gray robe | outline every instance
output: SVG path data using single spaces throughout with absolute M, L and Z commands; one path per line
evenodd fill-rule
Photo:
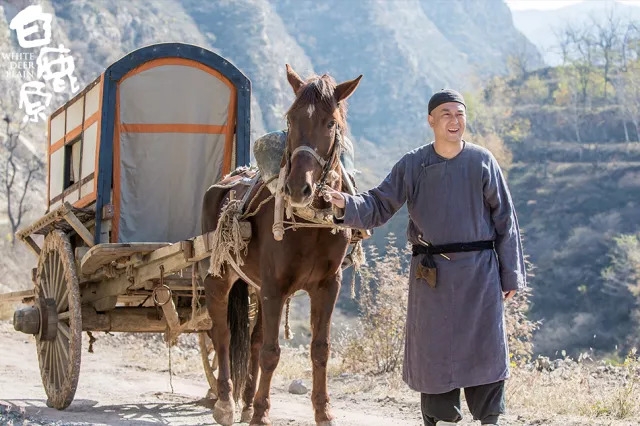
M 415 391 L 432 394 L 444 393 L 453 389 L 492 383 L 509 377 L 509 364 L 503 313 L 503 291 L 520 289 L 526 286 L 524 264 L 518 224 L 511 197 L 499 165 L 491 153 L 482 147 L 466 142 L 462 151 L 454 158 L 446 159 L 437 155 L 432 142 L 404 155 L 378 187 L 354 196 L 347 195 L 342 223 L 361 229 L 370 229 L 385 224 L 406 201 L 410 218 L 407 233 L 409 243 L 419 244 L 418 237 L 434 245 L 495 239 L 495 250 L 489 250 L 448 254 L 450 261 L 438 255 L 434 256 L 437 267 L 437 287 L 431 288 L 424 280 L 416 278 L 416 267 L 424 255 L 414 256 L 411 261 L 403 379 Z

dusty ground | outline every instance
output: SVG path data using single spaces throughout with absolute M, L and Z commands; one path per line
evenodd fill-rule
M 98 340 L 94 347 L 94 353 L 87 353 L 88 341 L 85 335 L 79 384 L 73 404 L 63 412 L 48 408 L 45 404 L 46 397 L 40 381 L 34 338 L 15 332 L 9 322 L 3 320 L 0 324 L 0 424 L 69 425 L 145 425 L 152 424 L 193 425 L 214 424 L 207 402 L 202 399 L 208 387 L 202 371 L 201 362 L 192 336 L 183 336 L 179 346 L 171 349 L 172 376 L 168 375 L 169 352 L 157 335 L 149 336 L 121 334 L 112 335 L 96 334 Z M 330 386 L 334 411 L 340 425 L 420 425 L 418 395 L 408 389 L 396 379 L 375 378 L 341 373 L 335 364 L 331 370 Z M 303 355 L 305 348 L 285 348 L 272 390 L 272 419 L 275 425 L 315 425 L 309 395 L 293 395 L 286 391 L 293 378 L 301 378 L 309 386 L 310 366 Z M 620 420 L 581 417 L 573 415 L 545 414 L 534 406 L 511 409 L 501 425 L 640 425 L 640 417 Z M 526 393 L 527 380 L 513 383 L 521 387 L 510 392 Z M 473 424 L 467 411 L 461 426 Z M 552 386 L 547 392 L 551 395 L 554 391 Z
M 40 379 L 34 339 L 29 336 L 15 332 L 7 321 L 0 324 L 0 408 L 0 424 L 25 417 L 33 424 L 83 425 L 88 424 L 129 425 L 159 424 L 186 425 L 214 424 L 210 409 L 202 398 L 208 389 L 201 365 L 200 357 L 194 346 L 187 342 L 186 349 L 173 347 L 171 357 L 173 375 L 170 380 L 168 369 L 168 349 L 157 339 L 142 339 L 138 336 L 96 334 L 98 341 L 94 346 L 94 353 L 87 353 L 88 339 L 84 340 L 79 384 L 73 403 L 63 412 L 45 406 L 46 397 Z M 377 402 L 375 397 L 333 394 L 335 414 L 342 425 L 360 425 L 419 424 L 415 408 L 388 400 Z M 276 378 L 272 394 L 272 421 L 278 425 L 315 425 L 309 395 L 294 395 L 287 392 L 290 379 Z

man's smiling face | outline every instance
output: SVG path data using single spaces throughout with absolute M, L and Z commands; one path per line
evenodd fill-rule
M 448 102 L 440 105 L 434 109 L 428 117 L 429 125 L 433 129 L 436 140 L 440 140 L 448 142 L 461 142 L 466 126 L 466 111 L 465 106 L 457 102 Z

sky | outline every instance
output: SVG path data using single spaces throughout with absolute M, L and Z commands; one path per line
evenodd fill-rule
M 508 6 L 513 10 L 524 10 L 529 9 L 546 10 L 555 9 L 586 1 L 601 1 L 599 0 L 505 0 Z M 640 6 L 640 0 L 617 0 L 617 2 L 631 5 Z

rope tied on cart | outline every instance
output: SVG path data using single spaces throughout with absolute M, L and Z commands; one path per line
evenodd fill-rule
M 230 259 L 235 258 L 233 262 L 239 266 L 244 265 L 243 255 L 246 255 L 248 247 L 248 241 L 243 240 L 240 228 L 240 222 L 242 219 L 242 199 L 230 199 L 221 212 L 216 229 L 214 232 L 213 243 L 211 250 L 211 260 L 210 267 L 208 272 L 215 276 L 223 276 L 225 264 Z

